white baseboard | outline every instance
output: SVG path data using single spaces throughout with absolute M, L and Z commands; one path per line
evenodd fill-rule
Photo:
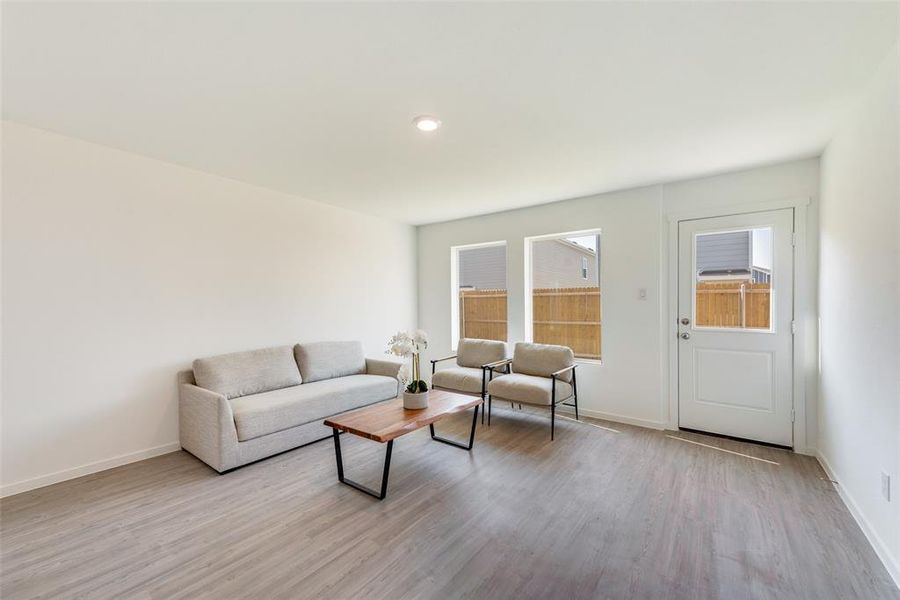
M 900 560 L 892 555 L 889 549 L 875 530 L 870 524 L 849 492 L 841 483 L 826 457 L 820 451 L 816 453 L 816 457 L 830 479 L 837 482 L 834 486 L 840 497 L 859 526 L 885 567 L 897 587 L 900 588 Z
M 55 472 L 50 474 L 5 485 L 0 488 L 0 497 L 5 497 L 61 482 L 113 468 L 180 450 L 180 442 L 173 442 L 159 446 L 122 455 L 76 467 Z
M 798 454 L 809 456 L 813 457 L 818 458 L 818 450 L 814 447 L 810 447 L 794 446 L 793 451 Z
M 586 409 L 579 407 L 579 415 L 583 415 L 592 418 L 631 425 L 658 430 L 663 430 L 667 429 L 666 423 L 661 421 L 656 421 L 603 412 Z M 563 406 L 558 408 L 559 412 L 574 415 L 574 408 Z

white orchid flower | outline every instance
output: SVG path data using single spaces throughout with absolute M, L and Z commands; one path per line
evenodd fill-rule
M 404 363 L 399 369 L 397 377 L 404 386 L 408 384 L 411 378 L 410 368 L 408 364 Z

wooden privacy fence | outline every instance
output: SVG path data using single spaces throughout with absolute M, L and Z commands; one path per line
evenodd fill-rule
M 538 343 L 559 344 L 571 347 L 578 358 L 600 359 L 601 353 L 601 302 L 599 287 L 578 288 L 546 288 L 533 290 L 532 302 L 533 322 L 533 340 Z M 500 289 L 490 290 L 460 290 L 459 302 L 460 336 L 465 337 L 507 341 L 507 291 Z
M 507 291 L 503 289 L 491 290 L 459 290 L 459 329 L 461 338 L 471 338 L 507 341 Z
M 533 322 L 533 338 L 535 342 L 570 346 L 579 358 L 599 359 L 601 355 L 601 293 L 598 287 L 578 288 L 545 288 L 533 290 L 532 302 Z M 696 284 L 696 322 L 698 326 L 764 328 L 769 328 L 771 287 L 769 283 L 752 283 L 748 281 L 703 281 Z M 507 341 L 507 291 L 503 289 L 487 290 L 459 290 L 460 337 Z
M 538 343 L 559 344 L 571 347 L 576 356 L 582 358 L 601 359 L 601 296 L 599 287 L 585 287 L 583 288 L 550 288 L 533 290 L 532 304 L 533 320 L 533 340 Z
M 761 328 L 768 329 L 770 325 L 770 303 L 771 287 L 770 283 L 752 283 L 748 281 L 701 281 L 696 284 L 696 323 L 699 326 Z

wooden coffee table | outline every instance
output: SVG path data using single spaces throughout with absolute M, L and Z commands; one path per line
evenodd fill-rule
M 432 440 L 470 451 L 473 446 L 479 406 L 484 402 L 481 398 L 459 394 L 442 390 L 430 390 L 429 395 L 428 407 L 420 410 L 408 410 L 404 408 L 402 398 L 390 400 L 335 416 L 324 421 L 325 426 L 332 427 L 336 458 L 338 478 L 340 482 L 381 500 L 386 496 L 393 442 L 396 438 L 429 425 Z M 346 432 L 381 443 L 387 443 L 380 493 L 349 479 L 344 476 L 340 437 L 340 432 Z M 433 424 L 446 416 L 475 407 L 468 445 L 436 436 Z

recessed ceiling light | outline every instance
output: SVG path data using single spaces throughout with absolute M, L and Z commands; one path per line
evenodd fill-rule
M 420 115 L 413 120 L 413 124 L 421 131 L 426 132 L 432 132 L 436 130 L 441 126 L 441 122 L 437 117 L 426 115 Z

